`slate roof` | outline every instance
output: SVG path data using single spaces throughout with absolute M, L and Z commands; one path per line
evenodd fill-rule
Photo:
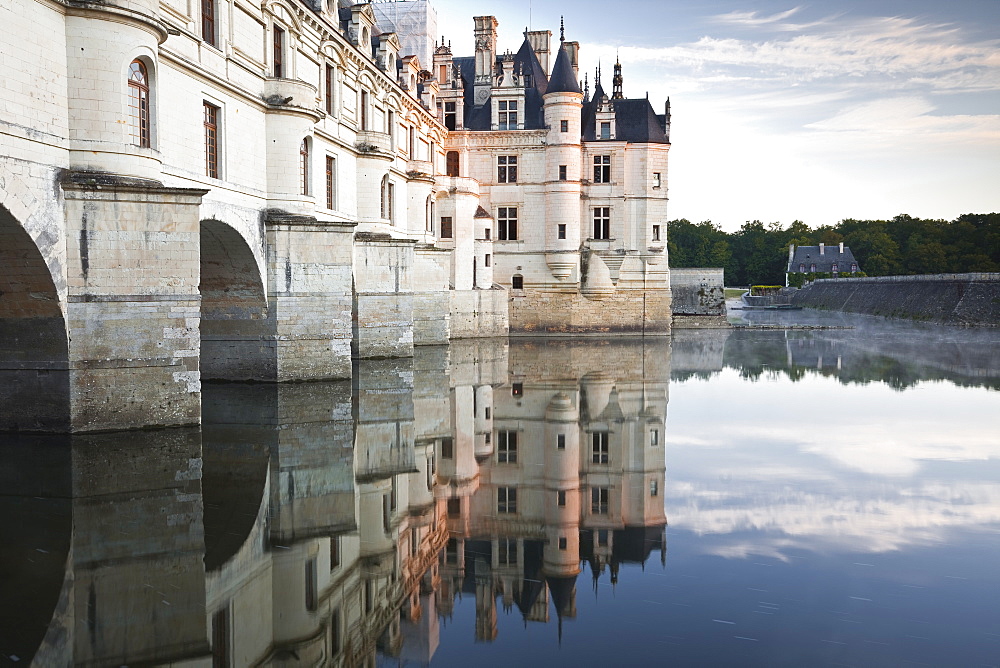
M 821 256 L 819 246 L 799 246 L 795 248 L 793 257 L 788 264 L 786 272 L 791 273 L 798 273 L 800 265 L 804 265 L 806 272 L 832 272 L 832 266 L 835 261 L 838 265 L 838 272 L 851 272 L 851 264 L 858 264 L 849 247 L 845 246 L 842 254 L 838 246 L 825 246 L 823 254 Z M 817 265 L 815 271 L 811 268 L 813 264 Z
M 665 115 L 656 113 L 647 97 L 639 99 L 613 99 L 609 100 L 615 115 L 615 137 L 612 141 L 624 141 L 638 143 L 670 143 L 666 131 L 666 122 Z M 600 82 L 598 82 L 592 99 L 583 108 L 582 128 L 584 141 L 597 141 L 596 114 L 602 99 L 606 94 Z
M 557 92 L 561 92 L 582 93 L 571 63 L 570 57 L 563 45 L 561 45 L 549 80 L 546 92 L 550 93 Z M 528 44 L 526 39 L 525 45 Z

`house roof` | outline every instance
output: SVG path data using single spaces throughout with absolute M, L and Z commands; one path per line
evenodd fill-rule
M 822 254 L 819 246 L 796 246 L 792 257 L 785 272 L 792 273 L 800 272 L 800 265 L 804 265 L 805 272 L 832 272 L 832 267 L 835 262 L 838 266 L 838 272 L 850 272 L 852 264 L 858 265 L 850 247 L 844 246 L 842 253 L 839 246 L 824 246 Z M 816 268 L 812 269 L 813 264 Z
M 608 99 L 614 113 L 615 125 L 615 141 L 624 141 L 638 143 L 670 143 L 666 131 L 666 116 L 661 114 L 657 115 L 647 97 L 637 99 Z M 582 115 L 583 140 L 588 141 L 597 141 L 596 114 L 606 94 L 599 80 L 595 88 L 593 97 L 590 102 L 584 105 Z

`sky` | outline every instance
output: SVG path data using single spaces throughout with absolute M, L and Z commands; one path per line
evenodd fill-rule
M 473 55 L 472 16 L 491 14 L 499 19 L 499 49 L 518 49 L 524 28 L 551 30 L 558 41 L 560 14 L 565 13 L 566 39 L 580 41 L 581 76 L 587 71 L 591 87 L 599 61 L 607 90 L 616 56 L 622 63 L 626 98 L 648 97 L 660 114 L 668 95 L 673 109 L 669 174 L 670 219 L 709 220 L 730 232 L 751 219 L 787 224 L 799 219 L 814 227 L 850 218 L 887 219 L 899 214 L 950 220 L 963 213 L 1000 212 L 1000 0 L 852 0 L 804 2 L 712 0 L 681 2 L 646 0 L 556 2 L 552 0 L 489 3 L 478 0 L 431 0 L 438 13 L 439 32 L 451 41 L 455 55 Z

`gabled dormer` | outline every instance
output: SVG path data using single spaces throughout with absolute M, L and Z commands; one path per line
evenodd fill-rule
M 408 55 L 400 58 L 400 65 L 398 74 L 400 87 L 415 98 L 418 98 L 418 85 L 420 82 L 420 75 L 421 67 L 417 56 L 413 55 Z
M 370 3 L 353 5 L 350 9 L 351 15 L 348 27 L 348 36 L 351 42 L 367 55 L 371 56 L 371 42 L 376 20 Z
M 615 112 L 614 107 L 610 99 L 606 95 L 602 94 L 600 99 L 595 100 L 596 109 L 595 118 L 595 138 L 598 140 L 612 140 L 616 138 L 616 131 Z
M 520 72 L 516 71 L 514 55 L 509 52 L 502 56 L 500 72 L 496 77 L 491 92 L 492 109 L 491 114 L 491 126 L 493 130 L 512 130 L 525 129 L 525 93 Z
M 421 73 L 425 75 L 420 86 L 420 94 L 421 100 L 426 109 L 436 114 L 440 91 L 438 83 L 433 77 L 425 76 L 429 73 L 425 71 Z
M 450 130 L 462 129 L 464 125 L 464 85 L 459 68 L 454 61 L 450 45 L 442 36 L 440 45 L 436 45 L 432 73 L 438 87 L 438 98 L 436 111 L 439 120 Z
M 376 59 L 377 66 L 382 70 L 391 76 L 395 76 L 397 68 L 397 61 L 399 52 L 401 48 L 401 44 L 396 33 L 382 33 L 379 37 L 379 42 Z

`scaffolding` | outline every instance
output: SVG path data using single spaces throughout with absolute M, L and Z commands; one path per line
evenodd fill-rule
M 434 42 L 437 34 L 437 13 L 428 0 L 387 0 L 372 3 L 378 28 L 382 32 L 393 32 L 397 33 L 402 49 L 399 56 L 416 55 L 422 68 L 430 70 L 433 65 Z

